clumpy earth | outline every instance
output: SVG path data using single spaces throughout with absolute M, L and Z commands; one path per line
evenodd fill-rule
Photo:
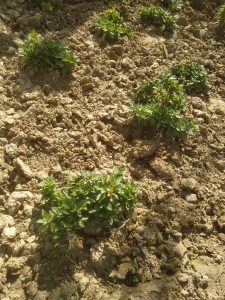
M 8 0 L 0 2 L 0 202 L 0 300 L 44 299 L 93 300 L 165 300 L 225 300 L 225 294 L 225 144 L 225 60 L 224 41 L 216 36 L 214 15 L 220 1 L 185 1 L 181 11 L 175 14 L 178 26 L 173 36 L 167 36 L 151 27 L 145 28 L 139 23 L 138 12 L 141 6 L 150 1 L 85 1 L 65 0 L 60 9 L 51 14 L 41 12 L 24 0 Z M 61 180 L 78 170 L 105 171 L 110 170 L 115 166 L 123 166 L 126 171 L 140 186 L 137 203 L 134 210 L 119 228 L 97 235 L 93 228 L 84 234 L 76 235 L 69 243 L 54 247 L 49 238 L 40 236 L 36 222 L 41 213 L 40 182 L 50 174 Z M 196 60 L 204 65 L 209 74 L 210 89 L 207 94 L 188 98 L 188 113 L 196 123 L 196 130 L 184 140 L 170 140 L 158 132 L 140 129 L 132 120 L 130 112 L 136 87 L 140 81 L 170 68 L 172 63 L 186 58 Z M 27 34 L 34 28 L 44 36 L 63 39 L 70 44 L 75 54 L 79 56 L 79 63 L 71 76 L 62 78 L 58 72 L 45 70 L 36 76 L 20 67 L 19 50 Z M 115 4 L 135 33 L 131 40 L 124 38 L 112 44 L 107 44 L 94 34 L 94 24 L 98 14 Z

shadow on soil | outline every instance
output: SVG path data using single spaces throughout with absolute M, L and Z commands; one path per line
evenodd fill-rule
M 6 33 L 2 32 L 0 32 L 0 42 L 1 40 L 0 47 L 0 57 L 7 55 L 7 52 L 10 47 L 15 47 L 15 43 L 13 41 L 13 35 L 11 34 Z

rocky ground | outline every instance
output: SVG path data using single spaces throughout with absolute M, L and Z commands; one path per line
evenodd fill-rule
M 179 27 L 173 36 L 165 36 L 151 28 L 143 28 L 138 19 L 138 10 L 145 1 L 107 1 L 115 3 L 136 34 L 131 40 L 124 38 L 111 46 L 95 36 L 93 29 L 95 17 L 110 5 L 102 1 L 79 1 L 65 0 L 61 9 L 52 14 L 43 13 L 27 4 L 25 0 L 0 0 L 0 201 L 0 300 L 47 299 L 136 300 L 177 300 L 189 299 L 198 300 L 225 300 L 225 160 L 224 156 L 225 136 L 225 54 L 223 41 L 216 38 L 214 27 L 215 1 L 205 1 L 200 9 L 187 0 L 181 11 L 175 15 Z M 138 202 L 134 211 L 117 229 L 99 235 L 89 234 L 77 236 L 66 245 L 54 248 L 49 240 L 39 235 L 36 223 L 41 211 L 40 182 L 50 174 L 61 180 L 76 170 L 108 170 L 117 165 L 123 166 L 126 170 L 141 187 Z M 138 82 L 169 68 L 173 62 L 189 57 L 200 62 L 206 67 L 209 74 L 210 89 L 208 94 L 189 98 L 189 113 L 193 115 L 198 128 L 184 141 L 172 141 L 152 131 L 142 131 L 133 123 L 129 112 Z M 19 49 L 27 34 L 33 28 L 46 36 L 65 39 L 79 57 L 78 65 L 70 77 L 62 79 L 57 72 L 43 72 L 37 76 L 24 71 L 20 66 Z

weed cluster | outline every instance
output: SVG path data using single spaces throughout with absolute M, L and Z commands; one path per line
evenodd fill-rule
M 76 63 L 77 59 L 69 49 L 67 45 L 62 41 L 59 40 L 45 39 L 41 37 L 34 31 L 32 31 L 25 42 L 22 47 L 22 62 L 25 67 L 29 67 L 33 68 L 37 72 L 40 67 L 46 67 L 53 68 L 57 69 L 64 74 L 70 72 L 74 67 Z
M 136 197 L 137 189 L 136 185 L 131 181 L 124 177 L 123 173 L 120 169 L 116 169 L 113 173 L 105 175 L 94 174 L 89 172 L 74 176 L 65 188 L 60 189 L 53 178 L 49 178 L 44 182 L 42 190 L 42 198 L 47 208 L 42 214 L 42 218 L 37 222 L 41 224 L 42 232 L 50 234 L 56 244 L 64 237 L 68 238 L 72 234 L 79 230 L 84 228 L 90 220 L 99 220 L 105 228 L 116 226 L 121 219 L 134 205 Z
M 123 24 L 123 18 L 120 14 L 116 9 L 107 9 L 104 15 L 100 16 L 97 20 L 96 28 L 98 33 L 102 36 L 107 40 L 111 41 L 119 39 L 121 37 L 126 36 L 130 37 L 134 34 L 133 33 L 130 28 L 124 25 Z
M 177 11 L 181 8 L 182 4 L 182 1 L 180 0 L 159 0 L 161 5 L 162 5 L 168 9 L 170 9 L 172 11 Z
M 186 102 L 186 96 L 183 88 L 175 77 L 169 73 L 162 73 L 148 81 L 141 84 L 137 92 L 137 100 L 139 103 L 134 105 L 133 109 L 133 113 L 134 117 L 140 125 L 145 125 L 154 127 L 158 129 L 164 128 L 169 136 L 173 137 L 180 136 L 187 134 L 194 126 L 193 122 L 181 116 L 182 112 L 186 111 L 185 110 Z
M 178 80 L 184 87 L 187 93 L 196 94 L 202 93 L 203 92 L 207 90 L 207 85 L 208 85 L 207 81 L 208 77 L 207 73 L 204 67 L 200 64 L 194 61 L 189 60 L 185 60 L 180 62 L 173 65 L 172 69 L 172 73 L 176 76 Z
M 163 28 L 164 26 L 165 31 L 172 32 L 174 31 L 176 26 L 176 22 L 173 16 L 163 9 L 152 6 L 148 7 L 145 7 L 141 10 L 140 15 L 142 22 L 149 25 L 152 25 L 158 28 Z

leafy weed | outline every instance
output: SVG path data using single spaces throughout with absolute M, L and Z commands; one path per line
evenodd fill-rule
M 72 177 L 67 186 L 63 188 L 59 188 L 54 179 L 51 177 L 45 180 L 42 189 L 42 198 L 46 208 L 42 213 L 42 217 L 38 222 L 41 226 L 42 231 L 50 235 L 55 243 L 59 243 L 64 237 L 67 239 L 73 234 L 79 230 L 83 229 L 90 220 L 99 220 L 105 228 L 110 228 L 118 225 L 124 215 L 133 208 L 136 199 L 137 187 L 133 182 L 124 177 L 122 169 L 116 169 L 110 174 L 103 175 L 86 172 Z
M 182 5 L 182 1 L 180 0 L 160 0 L 160 4 L 167 8 L 168 9 L 172 11 L 176 11 L 180 10 Z
M 134 34 L 133 33 L 130 28 L 124 25 L 123 24 L 123 18 L 120 14 L 116 9 L 107 9 L 104 15 L 100 16 L 97 20 L 96 28 L 98 33 L 102 36 L 107 40 L 112 41 L 119 39 L 121 37 L 126 36 L 130 37 Z
M 157 28 L 163 28 L 164 26 L 165 31 L 172 32 L 175 30 L 176 26 L 176 22 L 173 16 L 168 13 L 168 12 L 161 8 L 153 7 L 155 6 L 151 6 L 149 7 L 145 7 L 141 10 L 140 15 L 142 22 L 146 24 L 155 26 Z
M 193 94 L 198 94 L 203 92 L 207 90 L 208 82 L 207 84 L 208 77 L 207 73 L 204 67 L 200 64 L 194 61 L 189 60 L 185 60 L 180 62 L 173 65 L 172 68 L 172 73 L 176 76 L 178 80 L 184 87 L 186 91 L 187 92 Z
M 32 31 L 25 42 L 22 47 L 22 62 L 25 67 L 33 68 L 36 72 L 42 67 L 54 68 L 59 70 L 63 74 L 70 72 L 74 67 L 76 63 L 77 59 L 69 49 L 68 45 L 66 45 L 63 41 L 50 39 L 45 39 L 40 36 L 34 31 Z
M 186 135 L 186 134 L 195 127 L 192 121 L 184 118 L 180 115 L 185 111 L 186 101 L 186 96 L 184 92 L 183 88 L 176 79 L 176 78 L 169 73 L 163 73 L 159 75 L 146 82 L 141 83 L 137 93 L 136 99 L 138 103 L 134 105 L 133 109 L 133 113 L 134 117 L 140 125 L 150 126 L 159 129 L 164 128 L 169 136 L 173 137 Z

